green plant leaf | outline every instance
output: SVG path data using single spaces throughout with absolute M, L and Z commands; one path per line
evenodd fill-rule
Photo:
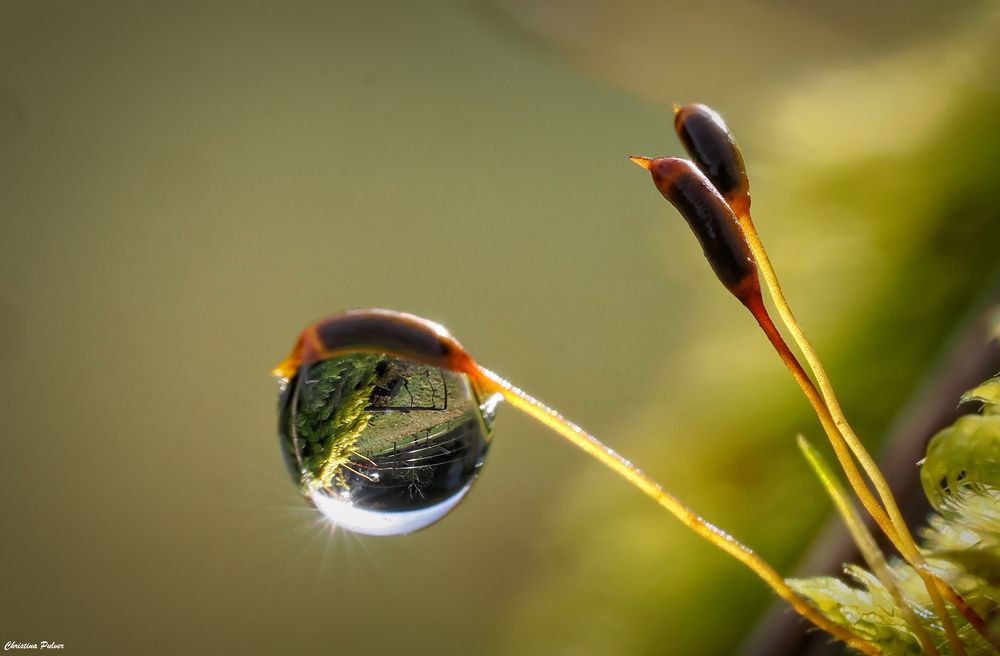
M 940 512 L 944 513 L 962 498 L 963 490 L 977 486 L 986 486 L 1000 490 L 1000 414 L 963 416 L 933 437 L 928 446 L 926 457 L 921 468 L 921 481 L 926 495 L 932 506 Z
M 990 406 L 989 410 L 992 411 L 1000 407 L 1000 374 L 988 380 L 962 395 L 959 403 L 964 403 L 974 401 L 978 401 Z

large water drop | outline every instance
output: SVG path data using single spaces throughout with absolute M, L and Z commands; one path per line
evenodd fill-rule
M 325 360 L 303 367 L 283 388 L 279 404 L 279 428 L 286 465 L 303 494 L 336 525 L 355 532 L 373 535 L 394 535 L 412 532 L 437 521 L 457 505 L 474 482 L 488 449 L 496 397 L 480 402 L 465 375 L 385 356 L 358 353 Z

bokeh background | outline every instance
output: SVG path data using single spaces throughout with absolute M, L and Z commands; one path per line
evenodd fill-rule
M 625 155 L 679 155 L 669 103 L 701 101 L 720 109 L 739 138 L 751 171 L 755 218 L 795 308 L 827 362 L 857 429 L 875 448 L 951 333 L 997 278 L 1000 139 L 1000 12 L 992 1 L 662 3 L 537 0 L 397 2 L 24 2 L 0 1 L 0 252 L 0 642 L 62 642 L 67 654 L 724 654 L 736 651 L 772 600 L 763 585 L 600 466 L 511 410 L 502 410 L 487 467 L 467 500 L 443 522 L 409 537 L 370 539 L 330 531 L 298 497 L 281 464 L 275 431 L 276 383 L 268 374 L 306 323 L 343 308 L 390 306 L 441 321 L 482 361 L 600 436 L 692 505 L 789 573 L 831 508 L 795 448 L 796 431 L 820 439 L 819 427 L 750 318 L 716 283 L 686 227 Z

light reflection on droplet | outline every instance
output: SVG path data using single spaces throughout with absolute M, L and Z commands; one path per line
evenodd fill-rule
M 412 532 L 439 520 L 459 503 L 474 482 L 488 449 L 493 416 L 500 399 L 497 394 L 480 403 L 467 376 L 390 357 L 358 353 L 326 360 L 303 367 L 281 390 L 279 428 L 286 465 L 303 494 L 333 523 L 350 531 L 372 535 L 392 535 Z
M 471 482 L 442 502 L 413 510 L 389 512 L 365 509 L 341 498 L 328 496 L 324 491 L 315 491 L 310 498 L 315 507 L 335 526 L 357 533 L 376 536 L 399 535 L 410 533 L 425 527 L 439 520 L 460 502 L 471 486 Z

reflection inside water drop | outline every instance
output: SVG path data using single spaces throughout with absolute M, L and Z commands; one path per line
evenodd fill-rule
M 286 465 L 305 496 L 336 525 L 355 532 L 376 535 L 391 535 L 412 532 L 439 520 L 461 500 L 474 481 L 487 452 L 496 397 L 480 404 L 466 375 L 381 355 L 351 354 L 303 366 L 282 390 L 279 427 Z

